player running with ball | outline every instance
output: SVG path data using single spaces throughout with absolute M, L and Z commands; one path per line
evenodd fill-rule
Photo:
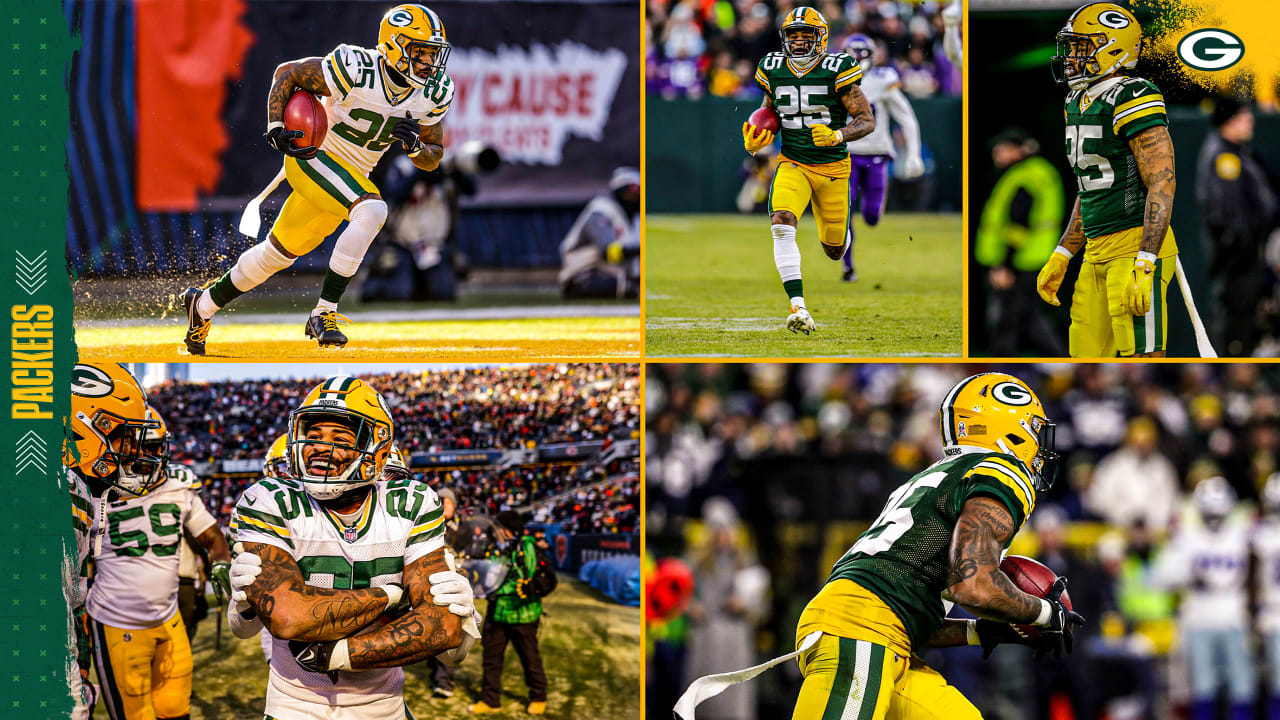
M 292 189 L 266 240 L 242 253 L 231 270 L 205 289 L 189 288 L 181 295 L 189 322 L 185 342 L 190 354 L 203 355 L 213 315 L 227 304 L 293 264 L 297 258 L 313 250 L 345 220 L 347 226 L 337 238 L 318 301 L 305 326 L 306 335 L 317 340 L 320 346 L 344 346 L 348 341 L 338 324 L 350 322 L 337 313 L 337 304 L 387 217 L 388 207 L 368 176 L 387 149 L 398 142 L 420 170 L 434 171 L 443 156 L 443 118 L 453 100 L 454 88 L 445 70 L 450 48 L 440 18 L 424 5 L 408 4 L 391 8 L 382 19 L 376 50 L 341 44 L 328 55 L 287 62 L 277 68 L 268 99 L 267 143 L 285 156 L 283 171 L 264 193 L 270 192 L 284 176 Z M 284 129 L 284 108 L 295 91 L 305 91 L 324 98 L 330 129 L 320 147 L 296 148 L 291 141 L 303 133 Z M 256 213 L 256 201 L 246 214 Z
M 799 7 L 785 15 L 780 30 L 782 51 L 766 54 L 759 63 L 755 78 L 765 96 L 762 107 L 771 108 L 778 114 L 782 144 L 779 166 L 770 187 L 769 204 L 775 263 L 791 305 L 787 329 L 808 334 L 817 327 L 804 302 L 800 252 L 796 239 L 798 220 L 812 200 L 820 240 L 827 257 L 839 262 L 848 244 L 850 158 L 846 144 L 870 134 L 876 125 L 870 105 L 859 86 L 863 73 L 857 61 L 845 53 L 827 53 L 828 26 L 824 17 L 812 7 Z M 746 122 L 743 127 L 745 150 L 753 154 L 773 143 L 774 133 Z

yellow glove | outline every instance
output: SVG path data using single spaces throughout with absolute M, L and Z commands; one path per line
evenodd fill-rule
M 1060 248 L 1053 252 L 1042 268 L 1037 278 L 1037 291 L 1041 298 L 1047 303 L 1054 306 L 1061 306 L 1057 294 L 1065 275 L 1071 255 L 1067 254 L 1066 250 Z
M 773 142 L 774 134 L 766 129 L 756 127 L 747 122 L 743 122 L 743 137 L 745 150 L 753 155 Z
M 1145 315 L 1151 307 L 1155 262 L 1149 253 L 1141 253 L 1135 260 L 1134 268 L 1124 288 L 1123 295 L 1123 305 L 1131 315 L 1138 316 Z
M 841 132 L 833 129 L 826 125 L 814 125 L 810 127 L 813 144 L 818 147 L 833 147 L 846 143 Z

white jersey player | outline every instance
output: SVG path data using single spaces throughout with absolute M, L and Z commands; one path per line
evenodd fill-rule
M 885 50 L 866 35 L 854 34 L 845 42 L 845 51 L 860 62 L 862 73 L 862 90 L 870 103 L 875 116 L 875 126 L 871 134 L 847 144 L 851 157 L 850 194 L 851 217 L 859 205 L 863 221 L 873 228 L 882 217 L 888 186 L 888 164 L 896 155 L 891 128 L 891 120 L 901 127 L 905 145 L 905 156 L 901 158 L 903 176 L 911 178 L 920 176 L 924 171 L 918 122 L 910 103 L 902 91 L 900 77 L 893 67 L 883 62 Z M 845 282 L 857 280 L 853 260 L 854 238 L 853 225 L 850 221 L 847 232 L 848 240 L 843 260 Z
M 233 599 L 240 601 L 231 615 L 233 633 L 248 638 L 264 625 L 273 636 L 265 714 L 279 720 L 311 718 L 324 710 L 330 718 L 373 720 L 405 719 L 402 665 L 437 656 L 446 661 L 459 662 L 478 635 L 469 583 L 450 569 L 445 555 L 443 510 L 432 489 L 408 476 L 388 482 L 383 474 L 392 446 L 393 423 L 381 395 L 359 379 L 336 375 L 313 389 L 290 417 L 286 454 L 291 477 L 265 478 L 244 491 L 234 510 L 233 529 L 241 551 L 232 570 Z
M 89 720 L 97 695 L 97 687 L 88 681 L 89 659 L 92 650 L 84 614 L 84 607 L 87 594 L 87 567 L 91 546 L 92 509 L 91 496 L 84 480 L 76 472 L 64 467 L 60 477 L 67 484 L 71 500 L 72 520 L 76 543 L 76 551 L 73 557 L 63 557 L 63 586 L 68 609 L 68 636 L 76 638 L 76 656 L 68 659 L 67 676 L 74 703 L 72 720 Z
M 267 143 L 285 156 L 283 169 L 265 190 L 247 206 L 239 228 L 246 234 L 258 237 L 260 202 L 286 178 L 292 190 L 265 241 L 244 252 L 231 270 L 205 289 L 189 288 L 182 295 L 188 321 L 185 343 L 190 354 L 203 355 L 213 313 L 314 249 L 345 221 L 348 225 L 337 238 L 318 301 L 306 323 L 305 332 L 322 346 L 344 346 L 348 340 L 337 325 L 347 320 L 337 313 L 337 304 L 387 216 L 387 207 L 368 175 L 385 151 L 395 143 L 402 146 L 417 168 L 434 171 L 443 155 L 443 128 L 440 124 L 452 101 L 455 89 L 445 70 L 450 48 L 441 19 L 424 5 L 406 4 L 391 8 L 382 18 L 376 49 L 342 44 L 327 55 L 284 63 L 277 68 L 268 99 Z M 303 132 L 284 128 L 284 109 L 297 90 L 323 98 L 329 127 L 321 146 L 296 147 L 293 143 Z

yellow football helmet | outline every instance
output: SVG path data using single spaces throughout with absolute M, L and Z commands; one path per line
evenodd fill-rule
M 305 490 L 318 500 L 331 500 L 353 489 L 374 483 L 380 478 L 393 444 L 393 425 L 388 407 L 379 393 L 361 380 L 347 376 L 335 376 L 326 380 L 309 392 L 299 407 L 290 413 L 288 428 L 287 451 L 294 478 L 302 481 Z M 309 432 L 317 423 L 336 422 L 347 427 L 356 436 L 353 444 L 348 445 L 307 436 Z M 304 455 L 304 448 L 317 445 L 329 447 L 328 458 L 318 458 L 330 466 L 321 473 L 313 472 Z M 341 467 L 334 467 L 334 453 L 337 449 L 356 456 Z
M 940 406 L 941 428 L 944 446 L 965 445 L 980 447 L 1014 456 L 1027 467 L 1041 492 L 1048 490 L 1056 475 L 1059 456 L 1054 450 L 1055 425 L 1045 417 L 1044 408 L 1033 390 L 1021 380 L 1008 374 L 991 372 L 974 375 L 961 381 L 948 392 Z
M 164 482 L 164 457 L 146 452 L 148 433 L 158 432 L 162 425 L 151 416 L 143 389 L 126 368 L 116 363 L 82 363 L 73 367 L 71 387 L 70 440 L 64 445 L 63 464 L 79 471 L 86 476 L 100 480 L 131 496 L 142 495 Z
M 1123 69 L 1133 69 L 1138 62 L 1142 43 L 1142 29 L 1135 16 L 1122 6 L 1109 2 L 1096 2 L 1077 9 L 1057 36 L 1057 54 L 1051 60 L 1051 70 L 1057 82 L 1067 84 L 1071 90 L 1081 90 L 1099 80 Z
M 421 87 L 444 71 L 451 46 L 447 41 L 444 26 L 435 12 L 421 4 L 403 4 L 390 9 L 384 16 L 379 27 L 378 49 L 387 65 L 399 72 L 412 84 Z
M 412 474 L 405 457 L 399 448 L 393 443 L 387 460 L 383 469 L 383 479 L 390 481 L 404 480 L 412 476 Z
M 167 464 L 171 449 L 171 441 L 165 420 L 155 408 L 148 404 L 147 409 L 147 419 L 157 423 L 156 427 L 146 428 L 142 448 L 143 453 L 161 458 L 163 462 Z
M 289 467 L 288 455 L 286 451 L 288 443 L 288 435 L 284 434 L 278 437 L 271 446 L 263 464 L 263 476 L 271 478 L 286 478 L 292 476 Z
M 779 32 L 784 56 L 805 63 L 826 53 L 829 36 L 829 28 L 825 17 L 813 7 L 802 6 L 794 9 L 785 16 L 781 23 Z M 797 47 L 801 42 L 806 44 Z

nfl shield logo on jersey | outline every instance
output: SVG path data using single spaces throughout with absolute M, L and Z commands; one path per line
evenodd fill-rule
M 357 528 L 354 526 L 344 527 L 344 532 L 343 537 L 346 542 L 351 543 L 357 539 Z
M 126 642 L 130 642 L 132 639 L 132 634 L 127 632 L 123 634 L 123 640 Z

